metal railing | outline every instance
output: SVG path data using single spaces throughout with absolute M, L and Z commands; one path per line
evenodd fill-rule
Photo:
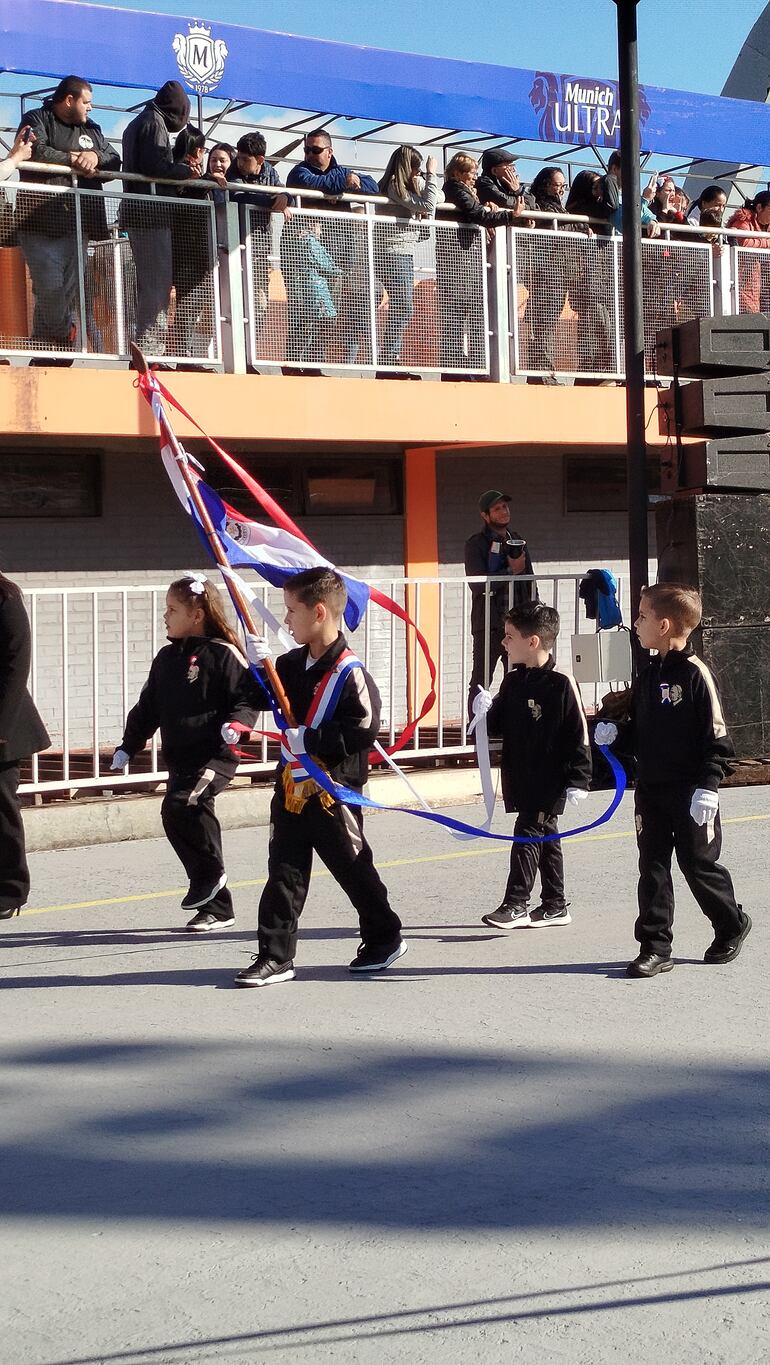
M 109 772 L 112 754 L 122 735 L 126 716 L 146 680 L 152 659 L 166 639 L 162 616 L 167 586 L 127 584 L 119 586 L 27 589 L 24 595 L 31 623 L 32 643 L 30 691 L 51 735 L 52 749 L 34 756 L 24 768 L 20 790 L 26 796 L 58 796 L 153 788 L 165 778 L 157 735 L 124 775 Z M 467 701 L 472 658 L 470 628 L 471 585 L 504 583 L 512 601 L 512 579 L 494 580 L 440 577 L 425 579 L 393 578 L 377 582 L 433 640 L 438 676 L 436 705 L 420 724 L 402 756 L 407 762 L 456 757 L 474 752 L 467 734 Z M 427 667 L 414 639 L 392 615 L 371 606 L 351 642 L 375 679 L 382 697 L 382 740 L 391 745 L 428 689 Z M 581 629 L 580 575 L 536 575 L 539 598 L 560 610 L 563 630 L 557 643 L 557 662 L 570 667 L 570 634 Z M 272 771 L 278 756 L 274 744 L 263 736 L 248 749 L 253 757 L 238 768 L 240 776 L 264 777 Z M 277 615 L 283 615 L 283 594 L 265 584 L 259 585 L 263 602 Z M 484 681 L 489 682 L 496 662 L 488 652 Z M 583 693 L 589 708 L 597 703 L 596 687 Z M 265 728 L 272 728 L 272 718 L 267 712 Z
M 505 382 L 512 376 L 623 379 L 622 237 L 586 234 L 599 220 L 560 215 L 558 232 L 552 214 L 527 213 L 539 226 L 498 229 L 488 239 L 485 230 L 451 221 L 394 219 L 382 197 L 344 195 L 350 211 L 313 208 L 321 194 L 304 193 L 289 217 L 233 202 L 229 191 L 254 192 L 254 186 L 231 183 L 224 193 L 210 182 L 194 181 L 194 196 L 169 195 L 166 184 L 124 175 L 137 189 L 122 194 L 107 176 L 103 190 L 73 188 L 67 168 L 45 167 L 49 174 L 59 169 L 64 185 L 6 183 L 0 190 L 9 212 L 0 216 L 0 351 L 16 363 L 34 356 L 96 364 L 128 363 L 130 341 L 136 340 L 151 360 L 220 370 L 333 368 L 348 373 L 470 374 Z M 663 225 L 663 236 L 643 241 L 646 358 L 649 378 L 656 377 L 654 341 L 657 329 L 693 317 L 768 309 L 770 305 L 770 250 L 740 245 L 747 233 Z

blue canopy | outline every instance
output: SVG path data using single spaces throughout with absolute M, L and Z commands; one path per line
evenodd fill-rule
M 322 110 L 353 117 L 551 143 L 613 147 L 619 144 L 618 87 L 615 81 L 393 52 L 218 23 L 60 0 L 0 0 L 0 70 L 56 78 L 69 73 L 85 74 L 94 84 L 153 89 L 175 77 L 192 93 L 291 109 Z M 770 143 L 770 105 L 646 86 L 641 89 L 641 140 L 644 151 L 764 165 Z

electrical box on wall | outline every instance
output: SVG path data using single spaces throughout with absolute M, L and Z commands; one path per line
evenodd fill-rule
M 630 680 L 632 673 L 630 635 L 626 630 L 614 631 L 606 630 L 588 634 L 572 635 L 571 640 L 573 674 L 579 683 L 592 683 Z

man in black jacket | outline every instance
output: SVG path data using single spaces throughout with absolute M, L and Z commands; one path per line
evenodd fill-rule
M 168 313 L 173 276 L 172 205 L 165 201 L 175 193 L 172 186 L 158 185 L 157 192 L 161 202 L 153 203 L 135 196 L 148 194 L 150 187 L 128 180 L 124 185 L 125 198 L 120 223 L 127 229 L 136 271 L 137 289 L 136 333 L 138 346 L 149 355 L 162 357 L 167 349 Z M 126 127 L 123 137 L 124 170 L 149 177 L 182 182 L 195 178 L 201 173 L 185 162 L 174 160 L 171 135 L 181 132 L 190 120 L 190 101 L 180 82 L 169 80 Z M 200 227 L 197 210 L 191 220 L 194 229 Z
M 534 226 L 534 220 L 527 219 L 524 209 L 536 209 L 537 205 L 533 196 L 522 187 L 513 155 L 505 148 L 489 149 L 482 154 L 481 173 L 476 182 L 476 192 L 481 204 L 510 210 L 520 217 L 520 226 Z
M 30 627 L 20 591 L 9 579 L 0 574 L 0 919 L 8 919 L 19 913 L 29 894 L 29 873 L 25 852 L 24 830 L 17 792 L 20 776 L 20 761 L 32 754 L 50 747 L 50 739 L 27 689 L 31 655 Z
M 479 511 L 485 526 L 466 541 L 464 555 L 465 574 L 469 577 L 503 578 L 507 581 L 470 584 L 471 598 L 472 665 L 468 697 L 468 715 L 472 716 L 472 703 L 480 684 L 489 687 L 499 660 L 505 668 L 506 655 L 503 645 L 505 615 L 509 607 L 522 605 L 536 599 L 536 584 L 532 581 L 513 582 L 517 577 L 533 575 L 533 568 L 526 541 L 510 528 L 510 496 L 497 490 L 487 490 L 479 500 Z M 487 599 L 489 613 L 487 626 Z
M 78 333 L 80 347 L 85 349 L 85 318 L 78 324 L 78 245 L 75 195 L 25 192 L 17 195 L 16 222 L 19 239 L 31 276 L 35 300 L 32 338 L 48 348 L 72 350 Z M 86 79 L 72 75 L 65 77 L 41 107 L 26 114 L 19 129 L 29 128 L 34 135 L 34 161 L 66 167 L 77 173 L 77 188 L 99 192 L 103 186 L 98 173 L 120 169 L 120 155 L 103 136 L 100 126 L 91 120 L 92 88 Z M 108 235 L 103 199 L 94 194 L 80 197 L 81 243 Z M 63 174 L 42 175 L 23 168 L 19 178 L 27 184 L 56 186 L 60 191 L 72 182 Z

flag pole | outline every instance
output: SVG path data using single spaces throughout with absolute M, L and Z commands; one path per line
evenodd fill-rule
M 252 616 L 248 601 L 236 583 L 232 582 L 228 572 L 231 566 L 218 534 L 189 467 L 188 459 L 171 426 L 167 420 L 166 433 L 176 462 L 207 539 L 213 556 L 223 573 L 228 591 L 249 632 L 257 636 L 259 632 Z M 262 666 L 287 726 L 292 727 L 296 724 L 287 695 L 271 659 L 265 658 Z M 134 368 L 142 375 L 152 374 L 144 355 L 134 343 L 129 343 Z M 161 406 L 163 399 L 158 395 Z

